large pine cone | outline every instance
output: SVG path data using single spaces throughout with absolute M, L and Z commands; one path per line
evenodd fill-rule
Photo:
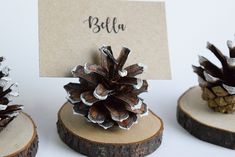
M 104 46 L 100 48 L 101 56 L 101 65 L 97 65 L 85 64 L 85 66 L 76 66 L 72 71 L 73 76 L 79 78 L 80 83 L 70 83 L 64 86 L 65 89 L 68 93 L 68 101 L 74 105 L 74 114 L 78 114 L 84 116 L 90 122 L 96 123 L 100 126 L 106 129 L 110 128 L 115 125 L 117 125 L 123 129 L 130 129 L 133 124 L 137 123 L 138 117 L 141 116 L 147 115 L 148 111 L 147 105 L 143 103 L 143 99 L 139 98 L 139 94 L 147 91 L 148 85 L 147 81 L 135 77 L 143 72 L 145 67 L 141 64 L 135 64 L 124 68 L 124 65 L 128 57 L 130 50 L 124 47 L 121 51 L 119 56 L 116 60 L 114 57 L 110 46 Z
M 11 100 L 12 97 L 18 96 L 18 92 L 14 90 L 17 88 L 17 84 L 13 84 L 9 86 L 8 87 L 8 83 L 11 79 L 8 77 L 9 73 L 9 68 L 7 67 L 1 67 L 0 76 L 0 131 L 6 127 L 19 113 L 23 106 L 19 105 L 8 105 L 8 104 Z M 4 59 L 3 57 L 2 57 L 0 57 L 0 66 Z
M 200 67 L 194 66 L 193 67 L 194 71 L 198 76 L 199 84 L 202 89 L 202 98 L 206 101 L 208 102 L 208 106 L 214 110 L 218 112 L 225 113 L 231 113 L 235 111 L 235 47 L 232 41 L 228 41 L 227 44 L 230 53 L 229 57 L 225 56 L 220 50 L 213 45 L 209 43 L 207 44 L 207 48 L 217 57 L 220 62 L 222 66 L 222 68 L 220 68 L 205 58 L 206 57 L 199 56 L 199 62 L 201 66 Z

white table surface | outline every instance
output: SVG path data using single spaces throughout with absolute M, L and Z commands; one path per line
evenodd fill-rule
M 148 94 L 143 95 L 150 108 L 162 118 L 164 122 L 164 130 L 163 143 L 156 152 L 149 156 L 153 157 L 158 156 L 165 157 L 169 156 L 194 157 L 202 156 L 207 157 L 217 157 L 234 156 L 234 151 L 207 143 L 196 139 L 179 126 L 176 120 L 176 105 L 178 97 L 188 88 L 197 84 L 197 79 L 191 68 L 191 64 L 197 64 L 197 55 L 200 54 L 205 56 L 209 56 L 214 60 L 216 59 L 205 49 L 206 41 L 210 41 L 216 44 L 222 51 L 227 51 L 226 40 L 234 38 L 235 28 L 235 0 L 166 0 L 166 6 L 169 46 L 172 71 L 172 80 L 164 81 L 149 81 L 150 87 Z M 76 79 L 60 78 L 39 78 L 38 33 L 37 0 L 0 0 L 0 55 L 4 55 L 7 59 L 7 65 L 13 69 L 11 73 L 12 79 L 20 84 L 20 97 L 13 101 L 25 105 L 25 111 L 31 115 L 37 124 L 40 141 L 37 157 L 49 157 L 53 156 L 60 157 L 70 157 L 81 156 L 66 146 L 58 137 L 56 129 L 57 112 L 61 106 L 65 101 L 66 94 L 62 86 L 71 81 L 76 81 Z

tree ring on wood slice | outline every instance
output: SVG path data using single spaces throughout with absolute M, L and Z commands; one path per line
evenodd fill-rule
M 188 90 L 180 97 L 178 101 L 177 114 L 177 119 L 180 125 L 186 129 L 189 133 L 201 140 L 214 144 L 231 149 L 235 149 L 235 113 L 229 114 L 225 114 L 216 112 L 209 108 L 206 101 L 204 101 L 201 97 L 202 92 L 200 87 L 193 87 Z
M 148 116 L 143 117 L 139 119 L 138 123 L 133 126 L 130 130 L 123 130 L 118 127 L 114 127 L 106 130 L 94 124 L 87 122 L 84 117 L 78 115 L 74 115 L 72 109 L 73 106 L 69 103 L 65 103 L 62 107 L 58 113 L 58 120 L 57 125 L 58 133 L 63 142 L 67 144 L 71 148 L 80 153 L 90 157 L 128 157 L 137 157 L 145 156 L 155 151 L 160 145 L 162 141 L 163 125 L 162 120 L 150 111 Z
M 35 157 L 37 152 L 38 146 L 38 135 L 37 137 L 36 127 L 33 121 L 30 116 L 22 112 L 18 115 L 18 116 L 11 121 L 0 133 L 0 156 L 9 157 Z

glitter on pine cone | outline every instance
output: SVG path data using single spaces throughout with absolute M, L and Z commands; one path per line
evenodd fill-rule
M 11 80 L 9 77 L 9 73 L 10 69 L 7 67 L 2 67 L 2 63 L 5 59 L 2 57 L 0 57 L 0 69 L 1 67 L 0 74 L 0 131 L 4 129 L 19 113 L 22 110 L 23 106 L 21 105 L 7 105 L 11 102 L 12 97 L 14 97 L 18 96 L 18 92 L 17 89 L 18 85 L 16 83 L 14 84 L 8 85 Z
M 204 57 L 200 56 L 199 57 L 199 61 L 200 65 L 199 67 L 195 66 L 193 66 L 194 73 L 195 72 L 198 76 L 198 78 L 199 84 L 202 90 L 202 98 L 206 101 L 207 101 L 209 107 L 213 109 L 215 111 L 223 113 L 231 113 L 235 111 L 235 44 L 231 41 L 227 41 L 227 45 L 229 50 L 229 57 L 224 55 L 221 51 L 212 44 L 208 42 L 207 44 L 207 48 L 215 55 L 220 62 L 222 66 L 222 68 L 220 68 L 214 64 Z
M 88 63 L 83 66 L 79 65 L 75 67 L 72 71 L 73 76 L 79 78 L 80 83 L 70 83 L 64 86 L 65 89 L 68 93 L 68 101 L 75 106 L 73 106 L 74 114 L 82 115 L 86 118 L 88 122 L 96 123 L 97 124 L 105 129 L 111 128 L 112 126 L 117 125 L 122 129 L 130 129 L 133 125 L 137 123 L 139 117 L 144 116 L 148 114 L 148 110 L 147 106 L 143 101 L 138 95 L 144 92 L 147 92 L 148 85 L 147 81 L 136 77 L 137 75 L 142 74 L 146 67 L 142 64 L 134 64 L 124 68 L 126 61 L 131 51 L 127 48 L 123 47 L 117 59 L 114 58 L 113 53 L 110 46 L 104 46 L 99 49 L 101 53 L 101 65 L 88 64 Z

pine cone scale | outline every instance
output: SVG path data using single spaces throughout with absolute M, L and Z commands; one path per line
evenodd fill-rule
M 83 92 L 80 97 L 81 101 L 85 104 L 89 106 L 91 106 L 95 103 L 99 101 L 99 99 L 98 99 L 94 96 L 93 91 L 86 91 L 88 92 Z
M 113 55 L 113 53 L 111 47 L 112 46 L 102 46 L 100 49 L 101 53 L 105 54 L 107 56 L 106 59 L 108 61 L 108 65 L 112 65 L 117 64 L 117 62 Z M 108 67 L 109 72 L 111 70 L 109 69 L 113 69 Z
M 79 114 L 83 116 L 87 116 L 89 111 L 89 107 L 86 105 L 82 103 L 76 103 L 75 105 L 74 103 L 73 110 L 74 115 L 75 114 Z
M 5 105 L 7 106 L 4 110 L 0 110 L 0 114 L 5 114 L 20 110 L 24 107 L 21 105 L 7 105 L 9 106 Z
M 88 116 L 89 120 L 90 120 L 94 123 L 103 123 L 105 120 L 106 119 L 106 115 L 104 110 L 102 106 L 98 105 L 92 105 L 89 110 Z
M 117 65 L 117 61 L 115 59 L 113 55 L 113 53 L 110 46 L 103 46 L 100 48 L 101 54 L 102 52 L 105 56 L 106 55 L 105 59 L 107 62 L 107 68 L 106 66 L 108 73 L 108 78 L 110 79 L 114 77 L 115 72 L 114 70 Z
M 127 94 L 129 95 L 125 94 L 121 94 L 123 95 L 115 95 L 114 97 L 122 101 L 123 102 L 127 103 L 131 108 L 132 110 L 136 109 L 140 109 L 141 106 L 140 106 L 142 102 L 136 95 Z
M 128 56 L 130 52 L 130 49 L 123 47 L 117 60 L 118 63 L 117 68 L 120 72 L 123 68 L 123 67 L 125 64 L 127 60 Z
M 84 67 L 82 66 L 78 66 L 73 70 L 72 71 L 72 75 L 73 73 L 74 77 L 78 77 L 83 79 L 87 81 L 93 85 L 95 85 L 95 87 L 98 83 L 97 79 L 91 75 L 86 74 L 84 70 Z
M 141 93 L 149 91 L 148 90 L 148 84 L 146 80 L 143 80 L 143 82 L 142 87 L 138 89 L 136 87 L 133 91 L 133 94 L 139 95 Z
M 3 128 L 7 126 L 7 123 L 8 125 L 10 121 L 14 119 L 13 118 L 7 117 L 3 117 L 3 120 L 0 116 L 0 132 L 2 127 Z
M 204 59 L 200 64 L 202 66 L 206 69 L 206 72 L 213 76 L 218 78 L 222 78 L 223 76 L 222 77 L 222 73 L 221 69 L 220 69 L 214 64 L 209 61 L 205 58 Z
M 125 106 L 122 106 L 114 104 L 109 103 L 105 105 L 106 107 L 109 111 L 111 115 L 112 120 L 116 121 L 120 121 L 118 122 L 125 120 L 129 117 L 129 112 L 123 107 Z
M 7 108 L 7 105 L 5 104 L 0 103 L 0 113 Z
M 137 86 L 140 81 L 140 79 L 131 77 L 124 77 L 120 78 L 118 83 L 122 84 L 126 84 L 130 85 Z
M 114 124 L 114 122 L 108 119 L 106 119 L 103 123 L 99 123 L 97 124 L 105 129 L 111 128 Z
M 78 83 L 70 83 L 64 86 L 64 87 L 68 94 L 67 99 L 72 103 L 77 103 L 81 101 L 81 94 L 86 91 L 89 90 L 89 87 L 83 85 Z
M 110 92 L 110 91 L 105 88 L 102 84 L 99 84 L 95 89 L 93 93 L 94 97 L 100 100 L 104 100 L 107 99 L 108 95 Z
M 117 122 L 121 128 L 129 130 L 127 129 L 130 129 L 133 125 L 134 124 L 137 122 L 137 118 L 136 114 L 130 114 L 128 118 L 127 119 L 120 122 Z
M 125 68 L 125 69 L 127 72 L 127 76 L 130 77 L 134 77 L 138 75 L 143 73 L 146 68 L 146 66 L 142 64 L 133 64 L 135 65 L 131 65 Z
M 8 99 L 4 97 L 5 98 L 1 98 L 0 101 L 0 105 L 1 103 L 0 108 L 1 111 L 1 106 L 4 108 L 5 106 L 6 108 L 6 106 L 9 102 L 9 100 Z M 3 109 L 3 110 L 4 110 L 4 109 Z
M 100 66 L 86 63 L 84 67 L 84 72 L 87 74 L 91 73 L 95 73 L 104 77 L 105 79 L 107 77 L 107 73 L 106 69 Z
M 148 111 L 147 105 L 144 103 L 143 102 L 140 109 L 138 109 L 132 110 L 133 113 L 137 113 L 141 115 L 143 115 L 147 113 Z

